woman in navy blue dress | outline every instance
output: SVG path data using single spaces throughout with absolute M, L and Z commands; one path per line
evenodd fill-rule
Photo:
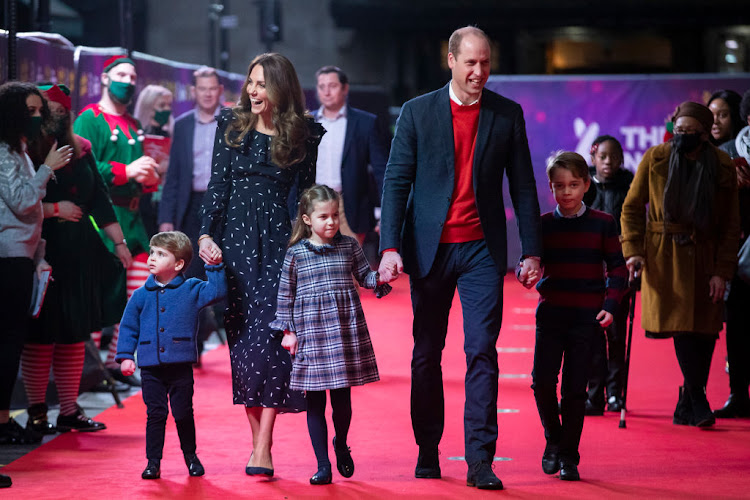
M 272 434 L 276 412 L 297 412 L 305 409 L 304 393 L 288 389 L 292 362 L 289 353 L 281 347 L 282 333 L 267 326 L 274 319 L 280 273 L 291 231 L 288 201 L 291 196 L 295 207 L 300 193 L 314 183 L 317 149 L 324 128 L 305 115 L 304 98 L 295 70 L 288 59 L 278 54 L 262 54 L 252 61 L 239 104 L 220 113 L 213 154 L 211 178 L 204 201 L 199 255 L 208 264 L 217 263 L 221 256 L 226 264 L 228 284 L 228 303 L 224 318 L 232 368 L 234 404 L 244 404 L 253 435 L 253 450 L 246 468 L 246 474 L 274 475 L 271 453 Z

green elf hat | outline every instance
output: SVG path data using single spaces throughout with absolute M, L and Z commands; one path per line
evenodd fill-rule
M 111 57 L 105 61 L 103 69 L 103 73 L 106 73 L 114 67 L 120 64 L 125 63 L 135 66 L 134 61 L 128 57 L 124 55 L 117 55 Z

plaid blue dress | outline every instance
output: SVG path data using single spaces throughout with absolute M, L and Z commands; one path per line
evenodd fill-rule
M 352 279 L 352 274 L 363 288 L 375 289 L 378 298 L 392 291 L 388 284 L 377 285 L 377 273 L 371 269 L 356 239 L 338 234 L 330 245 L 316 246 L 308 240 L 302 240 L 288 249 L 283 265 L 278 295 L 276 318 L 270 325 L 273 329 L 294 331 L 298 338 L 298 350 L 293 362 L 290 384 L 290 389 L 316 391 L 350 387 L 378 381 L 379 377 L 375 356 L 357 290 Z

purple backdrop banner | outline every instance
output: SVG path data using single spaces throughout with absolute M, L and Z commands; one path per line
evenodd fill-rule
M 548 186 L 545 170 L 545 162 L 550 153 L 559 149 L 576 151 L 590 163 L 589 149 L 597 135 L 608 134 L 617 138 L 623 145 L 626 169 L 635 171 L 645 151 L 650 147 L 662 142 L 668 117 L 679 103 L 686 100 L 705 102 L 710 94 L 719 89 L 733 89 L 741 94 L 750 88 L 750 74 L 723 75 L 715 74 L 694 75 L 573 76 L 505 77 L 491 76 L 486 87 L 519 103 L 523 108 L 532 160 L 534 167 L 541 209 L 543 213 L 554 209 L 555 203 Z M 509 263 L 511 267 L 521 252 L 513 210 L 507 201 Z
M 40 38 L 36 38 L 31 34 L 20 34 L 17 40 L 18 60 L 18 80 L 30 82 L 49 81 L 56 83 L 62 83 L 72 88 L 74 81 L 73 61 L 74 57 L 73 45 L 67 46 L 51 42 Z

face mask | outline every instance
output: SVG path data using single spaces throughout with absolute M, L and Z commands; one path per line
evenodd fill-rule
M 672 142 L 676 152 L 682 154 L 690 153 L 696 149 L 702 142 L 701 133 L 698 132 L 690 134 L 677 134 L 672 137 Z
M 128 104 L 131 100 L 134 94 L 135 90 L 135 86 L 132 84 L 123 82 L 111 81 L 109 88 L 110 95 L 117 101 L 122 104 Z
M 162 110 L 160 111 L 156 111 L 154 117 L 154 121 L 161 126 L 162 126 L 166 125 L 171 115 L 171 110 Z
M 25 136 L 27 140 L 31 141 L 36 139 L 41 136 L 42 116 L 31 116 Z
M 65 139 L 70 126 L 70 115 L 59 117 L 55 117 L 48 133 L 53 136 L 58 142 L 58 143 L 62 143 Z

